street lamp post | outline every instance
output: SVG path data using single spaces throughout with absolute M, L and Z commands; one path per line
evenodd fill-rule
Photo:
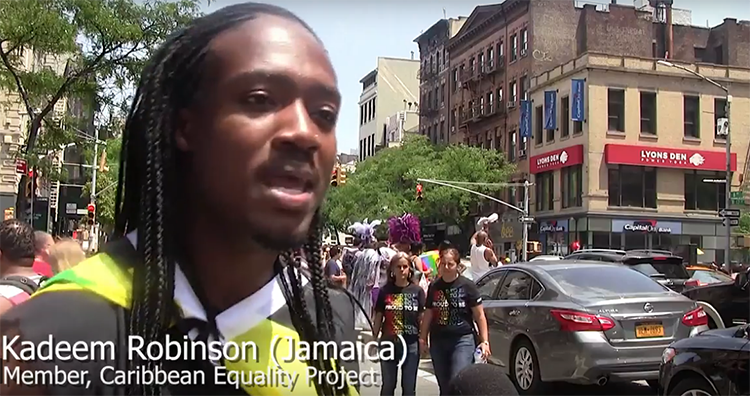
M 724 91 L 725 95 L 725 112 L 727 120 L 727 125 L 725 138 L 726 152 L 726 169 L 725 192 L 725 208 L 729 209 L 731 205 L 731 185 L 732 181 L 731 170 L 731 107 L 732 97 L 729 93 L 728 88 L 709 78 L 695 71 L 678 64 L 673 63 L 665 60 L 658 60 L 657 63 L 666 66 L 676 68 L 689 73 L 704 81 L 705 81 Z M 726 236 L 725 256 L 724 263 L 725 269 L 731 270 L 730 264 L 731 258 L 731 232 L 730 219 L 725 216 L 724 220 Z

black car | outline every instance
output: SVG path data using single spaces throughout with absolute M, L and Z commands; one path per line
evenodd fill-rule
M 709 317 L 709 327 L 712 328 L 732 326 L 740 324 L 745 324 L 750 322 L 750 290 L 748 290 L 748 270 L 737 274 L 733 283 L 714 283 L 684 290 L 682 294 L 695 301 L 698 301 L 704 308 Z
M 624 252 L 620 251 L 594 250 L 588 251 L 584 250 L 572 253 L 563 259 L 568 260 L 595 261 L 614 263 L 621 263 L 647 275 L 662 284 L 677 292 L 682 292 L 688 288 L 698 286 L 698 280 L 693 280 L 683 264 L 683 258 L 675 255 L 667 251 L 637 250 Z
M 750 373 L 748 369 L 750 362 L 750 326 L 744 325 L 730 328 L 709 330 L 690 338 L 682 339 L 671 344 L 663 353 L 659 377 L 659 395 L 679 396 L 692 395 L 710 396 L 727 395 L 750 395 Z

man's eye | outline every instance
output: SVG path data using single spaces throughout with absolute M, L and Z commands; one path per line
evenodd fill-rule
M 245 101 L 248 105 L 255 107 L 270 107 L 274 105 L 273 99 L 267 94 L 263 92 L 254 92 L 246 96 Z
M 318 112 L 317 116 L 323 121 L 332 125 L 336 123 L 337 119 L 337 113 L 331 110 L 327 109 L 322 109 Z

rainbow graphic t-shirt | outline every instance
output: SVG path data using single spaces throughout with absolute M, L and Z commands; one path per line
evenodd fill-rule
M 460 336 L 473 333 L 473 318 L 471 309 L 481 303 L 480 293 L 472 281 L 465 277 L 460 276 L 452 282 L 446 282 L 441 278 L 431 284 L 427 293 L 426 308 L 432 310 L 433 314 L 430 333 L 434 336 Z
M 382 331 L 385 338 L 392 339 L 398 336 L 403 336 L 406 342 L 417 342 L 419 335 L 420 319 L 420 315 L 423 311 L 425 306 L 425 294 L 422 288 L 414 284 L 410 284 L 405 287 L 400 287 L 389 283 L 380 290 L 375 308 L 376 311 L 382 313 L 384 317 L 384 321 Z

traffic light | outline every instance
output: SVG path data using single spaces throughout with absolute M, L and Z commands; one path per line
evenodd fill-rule
M 342 185 L 346 184 L 346 177 L 347 177 L 344 169 L 339 167 L 337 179 L 337 185 Z
M 88 225 L 92 225 L 94 224 L 95 216 L 95 205 L 91 202 L 87 207 L 88 216 L 88 220 L 87 221 Z
M 416 189 L 416 197 L 417 201 L 422 201 L 423 199 L 423 187 L 421 184 L 417 184 Z
M 335 187 L 338 185 L 339 175 L 339 170 L 338 166 L 335 166 L 332 172 L 330 183 L 331 186 Z

